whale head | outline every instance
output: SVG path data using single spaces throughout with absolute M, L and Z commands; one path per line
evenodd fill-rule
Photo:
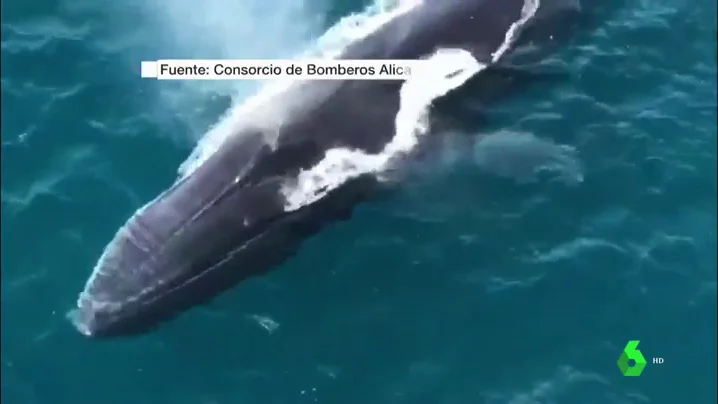
M 286 215 L 282 208 L 283 202 L 276 183 L 269 181 L 259 184 L 248 184 L 240 174 L 267 150 L 259 135 L 248 135 L 233 139 L 195 171 L 133 214 L 106 246 L 69 317 L 79 332 L 87 336 L 100 337 L 142 333 L 178 312 L 207 300 L 238 281 L 260 271 L 260 263 L 270 257 L 255 254 L 257 244 L 266 243 L 263 253 L 275 248 L 267 236 L 273 234 L 272 230 Z

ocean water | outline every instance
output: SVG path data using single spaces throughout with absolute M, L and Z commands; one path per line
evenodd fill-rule
M 106 341 L 87 340 L 65 319 L 102 249 L 129 214 L 168 186 L 199 138 L 230 106 L 251 94 L 257 83 L 141 81 L 138 61 L 162 58 L 285 57 L 304 49 L 342 16 L 361 11 L 366 4 L 315 1 L 157 0 L 93 1 L 85 0 L 10 0 L 2 2 L 2 403 L 34 404 L 193 403 L 467 404 L 716 403 L 716 0 L 671 0 L 618 2 L 594 30 L 583 33 L 551 59 L 571 78 L 531 88 L 491 107 L 483 132 L 519 131 L 576 148 L 585 180 L 573 186 L 547 177 L 527 184 L 494 175 L 479 164 L 460 164 L 413 181 L 394 194 L 360 205 L 351 220 L 335 224 L 307 242 L 298 255 L 266 276 L 245 282 L 208 305 L 191 311 L 143 337 Z M 623 377 L 615 362 L 628 340 L 637 340 L 646 359 L 663 358 L 662 364 L 649 363 L 640 377 Z

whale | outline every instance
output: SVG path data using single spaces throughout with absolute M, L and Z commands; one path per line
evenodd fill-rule
M 390 185 L 375 171 L 357 171 L 335 183 L 314 182 L 314 190 L 302 189 L 302 182 L 316 173 L 331 153 L 352 152 L 364 156 L 380 156 L 397 136 L 397 116 L 402 113 L 402 95 L 410 80 L 306 80 L 292 84 L 247 112 L 213 153 L 179 178 L 161 194 L 131 215 L 104 249 L 68 317 L 79 333 L 92 338 L 126 337 L 146 333 L 198 305 L 204 304 L 246 279 L 268 272 L 300 250 L 302 243 L 333 222 L 350 219 L 354 208 Z M 425 60 L 442 49 L 456 49 L 473 60 L 469 77 L 440 97 L 449 97 L 467 85 L 479 92 L 484 88 L 496 89 L 495 83 L 522 85 L 533 76 L 513 61 L 539 54 L 571 37 L 572 27 L 587 9 L 577 0 L 423 0 L 402 8 L 366 35 L 348 44 L 333 58 L 352 60 L 358 59 Z M 430 107 L 429 121 L 439 118 Z M 390 164 L 401 164 L 401 157 Z

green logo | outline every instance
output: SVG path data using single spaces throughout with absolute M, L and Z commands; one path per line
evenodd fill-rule
M 640 341 L 638 340 L 630 340 L 627 344 L 617 362 L 619 368 L 624 376 L 640 376 L 646 365 L 646 361 L 640 350 L 636 349 Z M 631 359 L 635 362 L 632 366 L 628 363 Z

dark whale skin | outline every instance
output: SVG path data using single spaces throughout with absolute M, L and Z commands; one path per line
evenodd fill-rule
M 293 254 L 301 243 L 328 223 L 347 218 L 356 204 L 371 197 L 381 186 L 374 176 L 367 175 L 349 180 L 319 200 L 292 211 L 287 211 L 282 186 L 321 160 L 328 149 L 342 147 L 378 154 L 394 135 L 394 120 L 400 105 L 400 81 L 345 81 L 312 81 L 300 83 L 283 96 L 310 94 L 268 134 L 267 129 L 244 123 L 199 167 L 134 214 L 121 228 L 107 246 L 69 318 L 85 336 L 101 338 L 133 335 L 148 332 L 159 324 L 196 305 L 206 302 L 244 279 L 267 271 Z M 426 0 L 423 4 L 394 18 L 366 37 L 349 45 L 339 59 L 416 59 L 425 57 L 440 48 L 460 48 L 470 51 L 479 62 L 490 63 L 492 51 L 500 46 L 509 27 L 520 18 L 524 0 Z M 541 20 L 555 24 L 558 16 L 570 20 L 579 13 L 576 2 L 567 0 L 543 0 L 531 27 L 543 41 L 550 37 L 551 26 L 541 27 Z

